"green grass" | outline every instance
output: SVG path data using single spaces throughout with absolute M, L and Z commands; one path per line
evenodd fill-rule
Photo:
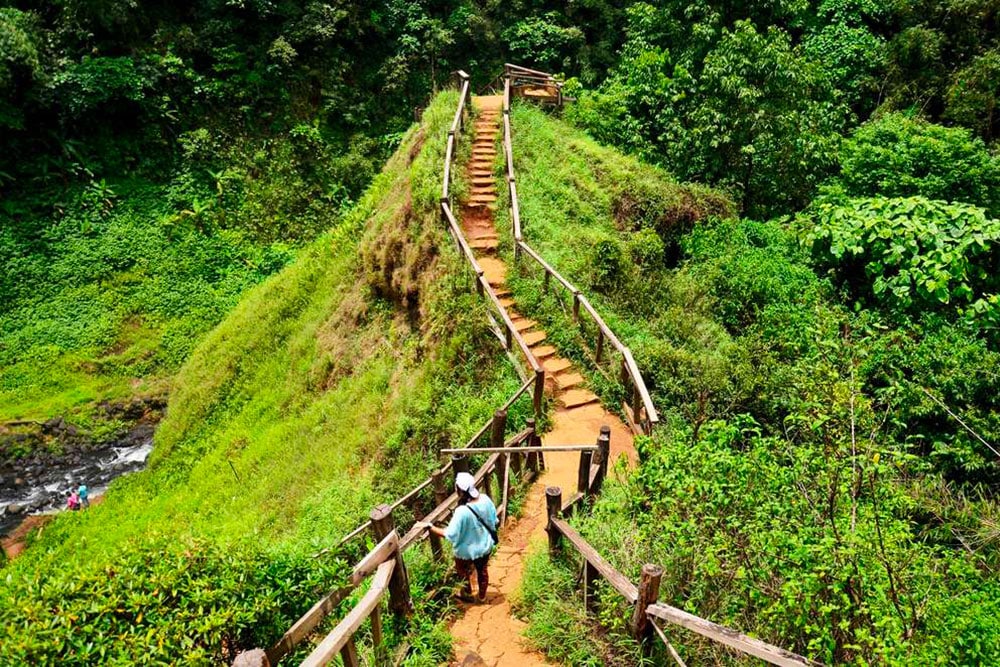
M 85 513 L 59 516 L 21 558 L 5 568 L 6 580 L 0 586 L 0 618 L 11 635 L 0 641 L 0 662 L 78 662 L 88 642 L 105 648 L 121 662 L 136 658 L 137 644 L 118 645 L 100 630 L 63 635 L 57 619 L 35 626 L 24 617 L 23 602 L 43 599 L 40 591 L 109 567 L 137 553 L 156 559 L 152 549 L 164 539 L 181 544 L 200 539 L 222 548 L 252 548 L 264 562 L 281 554 L 306 561 L 301 572 L 310 572 L 308 554 L 333 543 L 364 520 L 373 505 L 397 497 L 437 464 L 436 449 L 465 441 L 519 385 L 518 377 L 496 351 L 495 341 L 484 325 L 483 305 L 461 275 L 464 269 L 440 223 L 437 200 L 445 131 L 456 101 L 454 92 L 439 95 L 363 198 L 342 223 L 302 250 L 289 266 L 254 289 L 196 348 L 175 378 L 165 420 L 160 424 L 148 470 L 114 482 L 105 502 Z M 169 638 L 160 656 L 192 640 L 217 660 L 224 652 L 213 636 L 177 624 L 159 633 Z M 440 628 L 423 617 L 396 634 L 412 633 L 431 644 L 428 655 L 440 654 Z M 279 601 L 288 619 L 310 607 L 316 595 L 285 598 L 280 586 L 259 592 Z M 218 623 L 223 627 L 253 623 L 252 595 L 247 594 L 243 616 Z M 99 614 L 116 603 L 100 590 L 93 593 L 93 611 Z M 528 405 L 512 411 L 515 427 L 527 416 Z M 57 643 L 38 641 L 45 633 L 60 637 Z M 346 559 L 358 555 L 357 546 L 342 554 Z M 328 586 L 336 582 L 329 575 L 319 578 Z

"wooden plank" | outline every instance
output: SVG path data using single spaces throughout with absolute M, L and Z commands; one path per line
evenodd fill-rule
M 658 624 L 652 621 L 651 625 L 655 632 L 667 647 L 668 651 L 679 667 L 688 667 Z
M 321 667 L 329 663 L 348 642 L 363 622 L 380 602 L 388 586 L 389 580 L 396 564 L 395 560 L 390 560 L 381 564 L 378 568 L 369 590 L 347 616 L 328 634 L 305 660 L 301 663 L 301 667 Z
M 520 244 L 522 240 L 522 228 L 520 216 L 519 200 L 518 200 L 516 183 L 513 181 L 509 182 L 512 227 L 512 233 L 515 239 L 515 244 Z
M 476 448 L 471 451 L 476 453 L 521 454 L 555 452 L 594 452 L 598 451 L 597 445 L 581 444 L 579 445 L 566 445 L 531 447 L 520 447 L 512 449 L 508 449 L 509 445 L 506 447 L 488 447 Z M 439 450 L 439 454 L 448 454 L 465 453 L 471 450 L 463 448 L 443 448 Z
M 564 520 L 560 519 L 553 519 L 553 523 L 559 531 L 587 561 L 592 565 L 603 578 L 631 604 L 635 604 L 638 598 L 638 588 L 623 575 L 616 570 L 606 561 L 599 554 L 583 537 Z
M 397 532 L 393 530 L 354 567 L 350 579 L 351 585 L 356 586 L 365 578 L 376 571 L 379 565 L 392 557 L 394 553 L 398 550 L 399 542 L 399 537 Z
M 743 653 L 757 657 L 769 663 L 783 667 L 818 667 L 820 663 L 748 636 L 730 628 L 722 626 L 666 604 L 658 603 L 647 606 L 647 615 L 683 627 L 702 636 L 723 644 Z
M 483 275 L 479 279 L 485 292 L 501 316 L 508 331 L 510 331 L 512 339 L 516 341 L 532 370 L 537 371 L 541 369 L 541 366 L 533 354 L 521 335 L 516 329 L 510 317 L 508 312 L 500 303 L 499 299 L 496 295 L 495 291 Z
M 505 113 L 509 113 L 510 107 L 510 84 L 511 86 L 510 78 L 505 76 L 504 82 L 503 105 L 503 110 Z
M 457 133 L 460 129 L 462 120 L 462 116 L 466 103 L 469 92 L 469 82 L 467 76 L 463 81 L 461 89 L 459 101 L 451 127 L 451 131 Z
M 511 63 L 505 63 L 504 66 L 507 71 L 515 70 L 515 71 L 533 75 L 547 77 L 551 79 L 554 78 L 552 74 L 531 69 Z
M 455 138 L 453 134 L 449 134 L 447 142 L 444 164 L 444 169 L 442 187 L 442 201 L 445 202 L 449 199 L 450 193 L 450 176 L 455 144 Z
M 584 309 L 591 317 L 607 339 L 619 352 L 622 352 L 626 347 L 618 338 L 597 312 L 587 298 L 582 293 L 579 300 Z
M 298 643 L 315 629 L 327 614 L 332 610 L 354 590 L 354 586 L 345 586 L 334 590 L 316 603 L 301 617 L 290 628 L 266 653 L 271 664 L 277 664 L 279 660 L 292 651 Z

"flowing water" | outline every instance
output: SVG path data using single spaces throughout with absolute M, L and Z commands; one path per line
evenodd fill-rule
M 44 460 L 32 460 L 0 465 L 0 535 L 6 534 L 20 524 L 28 515 L 50 513 L 66 508 L 68 495 L 81 484 L 87 485 L 91 499 L 102 494 L 114 478 L 143 468 L 152 449 L 154 424 L 143 423 L 135 426 L 127 435 L 105 447 L 91 451 L 79 452 L 63 457 Z

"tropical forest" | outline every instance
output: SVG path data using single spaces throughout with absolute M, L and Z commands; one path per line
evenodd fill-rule
M 1000 0 L 358 0 L 6 0 L 0 14 L 0 666 L 111 665 L 319 666 L 1000 665 Z

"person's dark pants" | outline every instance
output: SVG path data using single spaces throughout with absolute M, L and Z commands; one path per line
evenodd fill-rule
M 487 567 L 490 555 L 488 554 L 480 558 L 473 560 L 466 560 L 455 557 L 455 565 L 457 574 L 463 579 L 463 593 L 470 595 L 472 592 L 470 578 L 474 568 L 477 575 L 478 587 L 478 596 L 481 601 L 485 600 L 489 579 Z

